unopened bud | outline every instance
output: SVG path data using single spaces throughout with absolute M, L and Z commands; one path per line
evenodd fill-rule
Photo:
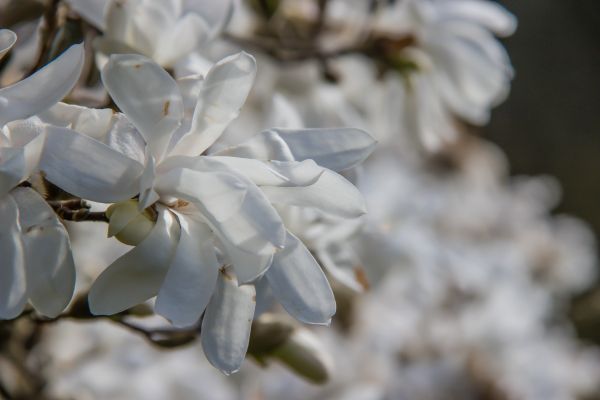
M 109 219 L 108 234 L 109 237 L 115 237 L 124 244 L 135 246 L 142 242 L 151 231 L 156 221 L 154 212 L 150 209 L 139 211 L 137 200 L 132 199 L 111 205 L 106 211 L 106 215 Z
M 272 353 L 272 357 L 277 359 L 301 376 L 315 383 L 322 384 L 328 381 L 333 365 L 333 361 L 316 336 L 311 332 L 304 328 L 297 328 L 290 336 L 286 342 L 279 347 Z

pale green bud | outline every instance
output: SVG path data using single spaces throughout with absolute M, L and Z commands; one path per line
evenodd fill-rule
M 304 328 L 298 328 L 292 332 L 288 339 L 271 353 L 272 357 L 277 359 L 299 375 L 315 383 L 321 384 L 328 382 L 333 365 L 333 361 L 328 353 L 316 336 L 310 331 Z
M 107 208 L 106 215 L 109 220 L 108 233 L 108 237 L 114 237 L 125 244 L 135 246 L 142 242 L 150 232 L 156 222 L 156 217 L 154 212 L 149 208 L 142 211 L 138 211 L 138 201 L 134 199 L 113 204 Z

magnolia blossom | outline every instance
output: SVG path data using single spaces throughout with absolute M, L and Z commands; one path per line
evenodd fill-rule
M 41 118 L 74 129 L 47 127 L 50 140 L 42 158 L 41 166 L 48 180 L 72 194 L 98 202 L 122 202 L 137 195 L 138 209 L 117 205 L 112 207 L 109 234 L 118 234 L 142 214 L 157 223 L 139 227 L 145 231 L 130 242 L 137 246 L 108 267 L 92 286 L 89 297 L 90 310 L 96 314 L 114 314 L 157 296 L 155 310 L 178 326 L 192 325 L 204 314 L 201 339 L 208 360 L 227 374 L 236 371 L 244 357 L 255 306 L 255 288 L 250 284 L 263 277 L 277 299 L 291 315 L 304 322 L 326 324 L 336 310 L 333 295 L 324 274 L 310 253 L 296 237 L 287 231 L 273 204 L 317 208 L 326 213 L 351 218 L 364 214 L 363 200 L 356 188 L 333 170 L 347 169 L 361 162 L 373 149 L 374 141 L 367 133 L 356 129 L 296 130 L 274 129 L 262 132 L 243 143 L 211 154 L 206 152 L 238 113 L 251 87 L 255 72 L 254 58 L 242 52 L 222 60 L 213 66 L 204 78 L 193 76 L 175 82 L 169 74 L 151 60 L 139 55 L 113 55 L 101 73 L 105 87 L 124 114 L 114 114 L 109 110 L 92 110 L 61 104 Z
M 404 104 L 408 107 L 403 115 L 413 124 L 412 130 L 421 134 L 426 146 L 433 148 L 439 147 L 441 141 L 452 140 L 455 133 L 451 117 L 457 116 L 472 124 L 483 125 L 489 120 L 490 108 L 506 98 L 513 73 L 508 56 L 502 46 L 495 39 L 493 35 L 508 36 L 514 32 L 516 25 L 515 18 L 500 6 L 489 1 L 473 0 L 408 0 L 395 3 L 391 8 L 383 8 L 374 22 L 375 29 L 412 38 L 415 44 L 409 46 L 397 55 L 399 64 L 408 66 L 403 79 L 404 90 L 397 92 L 404 95 Z M 437 138 L 428 130 L 434 130 Z
M 57 316 L 67 305 L 73 295 L 75 272 L 67 233 L 54 212 L 34 189 L 19 186 L 35 172 L 44 146 L 45 136 L 43 125 L 35 118 L 24 120 L 48 108 L 64 97 L 77 82 L 83 63 L 83 45 L 75 45 L 55 60 L 28 78 L 0 90 L 0 251 L 3 261 L 0 270 L 0 319 L 14 318 L 22 312 L 28 300 L 39 313 L 51 317 Z M 7 30 L 0 30 L 0 57 L 6 54 L 16 41 L 16 34 Z
M 103 31 L 104 35 L 95 40 L 94 45 L 102 53 L 108 55 L 114 53 L 138 53 L 149 57 L 164 67 L 174 67 L 204 71 L 209 63 L 196 51 L 217 35 L 227 23 L 233 11 L 234 0 L 212 1 L 200 0 L 70 0 L 71 7 L 87 20 Z M 101 56 L 100 65 L 106 59 Z

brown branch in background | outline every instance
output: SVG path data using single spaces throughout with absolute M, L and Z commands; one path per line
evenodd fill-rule
M 88 297 L 87 293 L 79 296 L 74 300 L 72 306 L 64 313 L 55 318 L 41 318 L 29 314 L 30 319 L 36 323 L 42 325 L 56 322 L 60 320 L 71 319 L 81 321 L 89 321 L 108 320 L 133 332 L 141 335 L 152 344 L 161 348 L 172 348 L 182 346 L 192 342 L 200 335 L 202 317 L 196 325 L 186 329 L 162 328 L 146 328 L 126 320 L 127 317 L 143 317 L 153 315 L 152 311 L 147 305 L 143 304 L 136 306 L 122 312 L 109 316 L 92 314 L 89 308 Z
M 43 21 L 40 28 L 40 49 L 39 49 L 36 61 L 26 75 L 29 76 L 39 69 L 44 66 L 46 60 L 46 56 L 51 46 L 53 39 L 58 27 L 58 22 L 57 18 L 58 8 L 61 0 L 48 0 L 46 7 L 43 14 Z
M 266 38 L 246 38 L 233 35 L 234 34 L 226 33 L 222 37 L 240 46 L 253 48 L 266 54 L 278 61 L 283 63 L 294 62 L 300 62 L 312 60 L 326 61 L 332 59 L 353 54 L 358 54 L 367 56 L 376 60 L 389 62 L 390 58 L 415 43 L 415 38 L 409 35 L 405 36 L 394 37 L 379 35 L 373 35 L 363 42 L 332 50 L 324 50 L 319 48 L 318 45 L 296 47 L 291 45 L 284 46 L 277 40 L 266 40 Z

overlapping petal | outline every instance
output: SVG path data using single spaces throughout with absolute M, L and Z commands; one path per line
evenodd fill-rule
M 2 262 L 0 265 L 0 319 L 11 319 L 16 317 L 22 312 L 27 300 L 26 293 L 26 284 L 24 262 L 24 252 L 23 245 L 20 233 L 19 218 L 19 212 L 16 202 L 9 194 L 0 198 L 0 254 L 2 254 Z
M 133 249 L 115 261 L 99 276 L 91 287 L 88 299 L 91 312 L 97 315 L 111 315 L 125 310 L 143 302 L 157 295 L 163 282 L 175 252 L 180 235 L 180 229 L 175 217 L 168 209 L 160 208 L 157 223 L 147 237 Z
M 273 263 L 265 275 L 274 296 L 292 316 L 303 322 L 317 324 L 329 324 L 332 317 L 335 313 L 336 305 L 333 293 L 325 276 L 319 265 L 310 252 L 294 235 L 288 231 L 285 248 L 274 256 Z
M 319 165 L 335 171 L 341 171 L 354 167 L 366 159 L 376 146 L 376 141 L 367 133 L 359 129 L 349 128 L 331 128 L 327 129 L 271 129 L 260 133 L 239 145 L 225 149 L 217 154 L 239 157 L 260 159 L 261 160 L 302 161 L 308 159 L 312 159 Z
M 206 356 L 210 363 L 227 375 L 236 372 L 240 367 L 245 357 L 249 342 L 250 330 L 255 308 L 255 288 L 251 285 L 238 286 L 235 278 L 226 271 L 222 271 L 219 275 L 215 291 L 207 307 L 202 324 L 201 342 Z
M 303 207 L 315 208 L 331 215 L 349 218 L 354 218 L 365 214 L 366 208 L 361 194 L 356 187 L 339 174 L 329 170 L 325 170 L 320 177 L 314 184 L 302 187 L 280 187 L 268 186 L 262 187 L 262 190 L 271 202 L 284 205 L 293 205 Z
M 196 49 L 207 40 L 210 34 L 210 28 L 204 19 L 195 14 L 186 14 L 164 33 L 159 39 L 154 52 L 153 59 L 160 64 L 164 66 L 173 66 L 177 61 Z
M 29 77 L 10 86 L 0 89 L 0 126 L 10 121 L 29 117 L 48 108 L 66 96 L 73 87 L 79 78 L 84 60 L 84 50 L 82 44 L 72 46 L 56 59 Z
M 72 297 L 75 285 L 75 268 L 70 246 L 68 233 L 53 211 L 39 194 L 30 188 L 16 188 L 10 194 L 18 204 L 20 224 L 25 255 L 25 263 L 27 295 L 34 308 L 43 315 L 50 317 L 56 317 L 65 309 Z
M 139 180 L 144 167 L 136 161 L 112 149 L 99 141 L 66 128 L 46 126 L 48 140 L 47 140 L 40 163 L 40 168 L 45 174 L 47 179 L 64 190 L 76 196 L 99 202 L 116 202 L 127 199 L 137 194 L 139 189 Z
M 155 311 L 170 321 L 174 325 L 180 327 L 190 326 L 197 322 L 208 303 L 215 288 L 219 271 L 219 264 L 216 257 L 212 233 L 207 225 L 179 213 L 178 218 L 181 229 L 181 236 L 173 260 L 158 294 L 155 306 Z
M 190 131 L 175 146 L 171 152 L 172 155 L 183 155 L 196 156 L 201 154 L 218 139 L 230 122 L 238 116 L 240 109 L 246 100 L 252 86 L 256 72 L 256 63 L 253 57 L 245 52 L 241 52 L 223 59 L 216 63 L 210 70 L 204 80 L 194 112 Z
M 183 100 L 176 82 L 165 70 L 151 60 L 143 56 L 131 54 L 116 54 L 111 56 L 109 61 L 102 70 L 102 79 L 106 88 L 115 102 L 142 134 L 151 152 L 158 160 L 162 158 L 173 133 L 181 123 L 183 116 Z
M 222 171 L 176 168 L 160 175 L 157 180 L 156 188 L 158 192 L 172 195 L 194 204 L 206 219 L 208 223 L 220 238 L 248 252 L 261 255 L 266 255 L 283 246 L 285 235 L 285 229 L 279 215 L 258 187 L 242 176 Z M 199 159 L 197 165 L 203 161 Z
M 27 179 L 37 167 L 42 153 L 42 149 L 44 145 L 45 135 L 41 125 L 32 121 L 15 121 L 5 126 L 3 129 L 10 143 L 10 147 L 0 147 L 0 197 L 3 196 L 20 183 Z

